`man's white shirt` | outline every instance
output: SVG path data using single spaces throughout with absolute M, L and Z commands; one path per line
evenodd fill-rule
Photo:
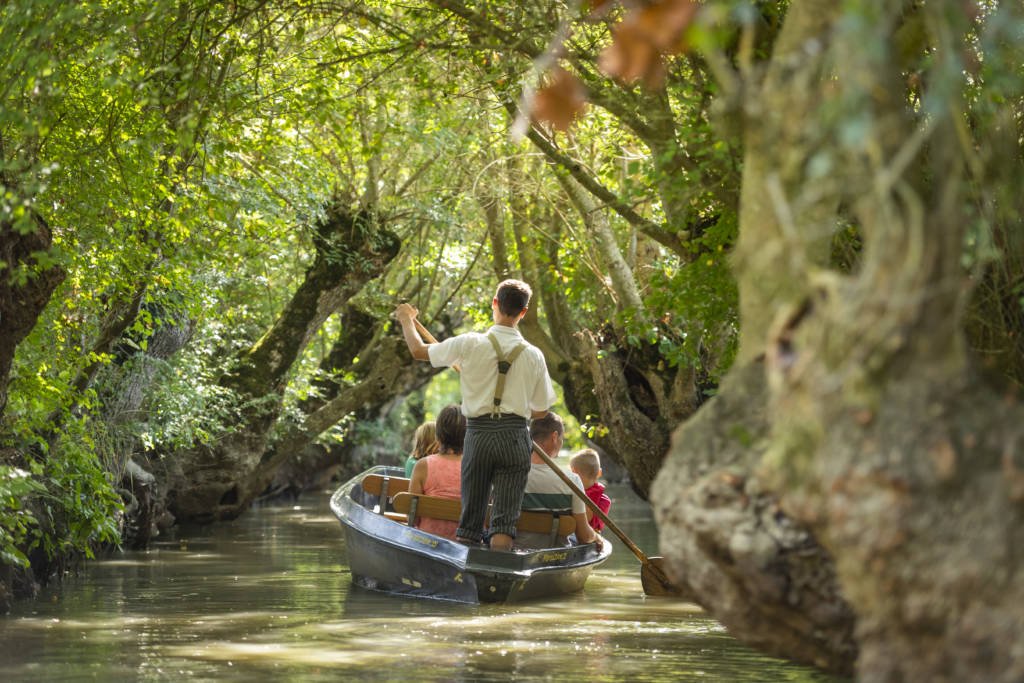
M 498 373 L 497 361 L 493 347 L 485 334 L 469 332 L 427 346 L 430 362 L 435 367 L 461 366 L 462 411 L 468 418 L 491 414 Z M 546 411 L 557 399 L 547 371 L 543 354 L 534 346 L 527 343 L 507 373 L 500 407 L 502 413 L 513 413 L 529 419 L 532 411 Z M 496 337 L 505 356 L 525 340 L 517 329 L 503 325 L 494 325 L 488 331 Z

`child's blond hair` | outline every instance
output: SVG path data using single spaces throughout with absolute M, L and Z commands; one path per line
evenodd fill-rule
M 439 445 L 436 438 L 436 425 L 435 421 L 426 421 L 417 428 L 414 438 L 414 446 L 410 456 L 417 460 L 436 451 Z
M 580 451 L 572 456 L 570 460 L 570 468 L 577 473 L 588 478 L 597 479 L 601 471 L 599 456 L 595 450 L 588 448 Z

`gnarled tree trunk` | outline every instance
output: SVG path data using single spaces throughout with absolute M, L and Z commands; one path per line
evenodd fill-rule
M 232 518 L 243 512 L 273 477 L 262 465 L 270 432 L 280 412 L 282 395 L 289 369 L 303 351 L 317 329 L 368 281 L 379 275 L 398 251 L 398 241 L 382 227 L 372 225 L 363 214 L 350 212 L 343 206 L 333 205 L 316 231 L 314 241 L 318 253 L 303 281 L 270 330 L 240 357 L 233 372 L 221 380 L 222 385 L 235 391 L 238 397 L 240 420 L 237 429 L 212 445 L 163 459 L 167 470 L 157 476 L 166 481 L 169 507 L 178 520 L 208 521 Z M 373 381 L 390 382 L 384 369 Z
M 52 244 L 52 236 L 49 227 L 41 217 L 34 215 L 35 231 L 23 235 L 9 223 L 0 223 L 0 418 L 6 408 L 11 368 L 17 346 L 32 330 L 55 289 L 62 283 L 67 274 L 59 265 L 45 268 L 33 263 L 33 252 L 46 252 Z
M 961 129 L 961 103 L 937 66 L 929 116 L 914 120 L 894 43 L 906 9 L 898 3 L 868 2 L 855 21 L 842 21 L 849 7 L 838 1 L 793 1 L 768 71 L 745 110 L 758 118 L 748 123 L 738 264 L 742 306 L 740 359 L 716 397 L 675 434 L 671 455 L 654 486 L 662 545 L 675 577 L 693 587 L 703 604 L 740 638 L 772 652 L 871 680 L 1014 681 L 1024 678 L 1024 655 L 1018 646 L 1024 622 L 1024 576 L 1012 550 L 1024 541 L 1021 504 L 1024 500 L 1024 415 L 1015 392 L 996 387 L 973 371 L 962 332 L 970 286 L 961 264 L 968 213 L 965 148 Z M 829 271 L 820 258 L 820 241 L 828 235 L 835 206 L 848 207 L 865 243 L 861 264 L 850 274 Z M 930 13 L 935 65 L 957 53 L 973 28 L 957 3 L 929 3 L 914 9 Z M 857 122 L 868 124 L 856 139 L 849 133 Z

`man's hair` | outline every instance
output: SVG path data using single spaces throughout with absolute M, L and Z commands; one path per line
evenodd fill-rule
M 442 451 L 450 451 L 461 454 L 463 451 L 467 422 L 458 405 L 451 404 L 442 409 L 436 420 L 436 435 Z
M 552 412 L 548 412 L 544 417 L 532 419 L 530 426 L 530 435 L 532 440 L 539 441 L 546 439 L 551 433 L 556 432 L 564 436 L 565 432 L 563 418 Z
M 513 279 L 509 279 L 500 283 L 495 294 L 500 312 L 507 316 L 517 316 L 528 306 L 533 290 L 524 282 Z
M 570 468 L 579 474 L 596 479 L 601 471 L 599 455 L 595 450 L 588 448 L 580 451 L 573 455 L 570 460 Z

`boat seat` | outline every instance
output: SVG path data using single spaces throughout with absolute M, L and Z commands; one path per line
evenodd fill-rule
M 386 500 L 398 493 L 408 491 L 410 480 L 407 478 L 376 474 L 368 474 L 362 479 L 361 486 L 364 492 L 380 497 L 380 502 L 374 506 L 373 511 L 382 514 L 388 514 Z
M 388 476 L 377 474 L 368 474 L 362 480 L 361 484 L 364 491 L 369 494 L 376 495 L 380 495 L 383 489 L 383 482 L 388 479 L 388 497 L 394 496 L 396 493 L 408 491 L 410 479 L 401 477 Z
M 458 521 L 461 513 L 461 500 L 442 498 L 405 492 L 394 495 L 393 504 L 396 512 L 408 515 L 407 520 L 414 520 L 418 516 L 422 516 L 451 521 Z M 567 536 L 575 532 L 576 522 L 571 514 L 556 515 L 544 512 L 522 511 L 517 524 L 517 530 L 548 534 L 554 532 L 559 536 Z M 415 510 L 412 509 L 415 500 Z M 490 516 L 488 511 L 488 522 Z

